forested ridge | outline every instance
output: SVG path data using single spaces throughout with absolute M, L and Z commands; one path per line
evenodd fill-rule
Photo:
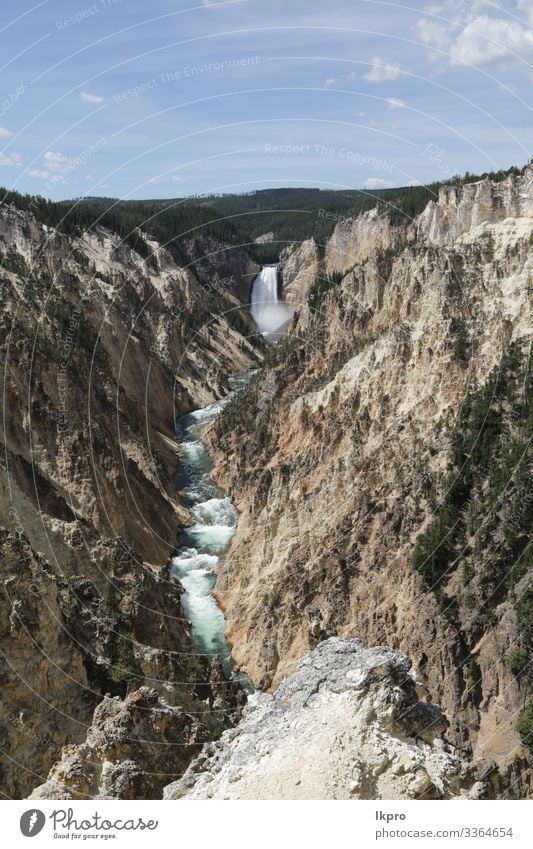
M 181 199 L 123 200 L 108 198 L 82 198 L 66 201 L 56 201 L 0 188 L 0 202 L 13 205 L 22 210 L 31 211 L 40 222 L 73 236 L 100 225 L 116 233 L 147 260 L 151 250 L 141 235 L 140 230 L 167 246 L 178 262 L 184 259 L 179 246 L 180 242 L 196 236 L 208 236 L 230 245 L 243 246 L 252 258 L 261 264 L 275 262 L 286 245 L 313 237 L 320 246 L 328 239 L 338 221 L 377 208 L 396 224 L 408 223 L 423 210 L 429 201 L 436 198 L 442 185 L 458 185 L 488 178 L 498 182 L 512 174 L 519 175 L 524 169 L 513 167 L 505 171 L 475 175 L 468 173 L 444 182 L 436 182 L 426 185 L 373 190 L 326 190 L 314 188 L 281 188 L 257 190 L 250 193 L 196 196 Z M 265 234 L 270 238 L 262 244 L 254 241 Z

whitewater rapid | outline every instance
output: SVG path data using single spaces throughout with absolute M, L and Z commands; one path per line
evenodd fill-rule
M 210 478 L 212 464 L 201 440 L 202 429 L 216 418 L 236 393 L 248 383 L 255 371 L 250 371 L 229 379 L 231 391 L 225 398 L 187 415 L 178 420 L 176 427 L 177 438 L 180 445 L 180 460 L 176 474 L 176 486 L 191 512 L 192 524 L 181 535 L 179 548 L 172 559 L 171 570 L 185 590 L 181 598 L 184 616 L 191 622 L 191 637 L 198 653 L 211 658 L 217 656 L 221 659 L 226 675 L 239 678 L 247 690 L 250 686 L 244 675 L 233 675 L 230 648 L 225 638 L 224 617 L 213 596 L 215 581 L 215 571 L 220 555 L 226 551 L 236 530 L 237 514 L 229 498 Z M 259 329 L 266 338 L 273 342 L 279 340 L 293 312 L 278 296 L 278 275 L 276 266 L 265 266 L 254 281 L 252 289 L 251 313 Z
M 185 591 L 181 597 L 183 613 L 191 623 L 191 637 L 197 652 L 210 658 L 218 656 L 228 677 L 232 674 L 231 650 L 225 638 L 223 615 L 212 594 L 215 583 L 215 569 L 220 555 L 225 552 L 236 529 L 237 514 L 230 500 L 210 478 L 212 464 L 200 437 L 202 428 L 216 418 L 237 392 L 247 384 L 254 372 L 250 371 L 230 379 L 231 392 L 225 398 L 187 415 L 178 420 L 176 427 L 177 438 L 180 445 L 180 459 L 176 475 L 176 485 L 191 512 L 193 524 L 182 533 L 179 548 L 172 560 L 171 571 L 179 580 Z

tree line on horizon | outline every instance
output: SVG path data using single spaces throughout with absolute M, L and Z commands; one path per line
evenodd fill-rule
M 178 262 L 185 258 L 179 244 L 199 237 L 209 237 L 233 246 L 241 246 L 259 265 L 277 262 L 284 246 L 313 237 L 319 246 L 324 246 L 339 219 L 351 218 L 375 208 L 388 216 L 393 224 L 408 223 L 422 211 L 430 200 L 437 199 L 440 187 L 447 185 L 462 185 L 488 178 L 496 182 L 524 173 L 525 168 L 513 167 L 504 171 L 488 172 L 478 175 L 469 173 L 426 185 L 370 190 L 327 190 L 315 188 L 279 188 L 255 190 L 249 193 L 196 196 L 180 199 L 126 200 L 93 197 L 64 201 L 57 201 L 0 188 L 0 202 L 33 213 L 38 221 L 70 235 L 79 235 L 100 225 L 119 235 L 127 244 L 148 260 L 151 251 L 141 233 L 146 233 L 167 246 Z M 268 240 L 259 243 L 255 240 L 266 235 Z

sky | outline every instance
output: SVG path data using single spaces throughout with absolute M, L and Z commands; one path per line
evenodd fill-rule
M 531 158 L 533 105 L 533 0 L 447 0 L 432 2 L 376 0 L 165 0 L 38 0 L 2 0 L 0 12 L 1 53 L 0 118 L 0 186 L 57 199 L 94 195 L 125 198 L 174 197 L 285 186 L 374 189 L 447 179 L 460 172 L 479 173 L 523 164 Z

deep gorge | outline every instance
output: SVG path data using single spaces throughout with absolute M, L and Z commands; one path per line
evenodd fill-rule
M 392 773 L 406 753 L 395 748 L 419 734 L 417 723 L 402 724 L 403 712 L 429 717 L 433 701 L 448 719 L 435 721 L 449 748 L 443 756 L 432 734 L 420 749 L 432 780 L 402 783 L 407 798 L 443 798 L 475 791 L 481 798 L 526 793 L 529 781 L 527 721 L 531 543 L 529 462 L 530 313 L 533 171 L 529 168 L 502 179 L 446 188 L 406 224 L 376 206 L 337 224 L 323 244 L 309 236 L 277 251 L 286 312 L 281 316 L 274 271 L 260 271 L 253 254 L 208 234 L 169 250 L 141 231 L 129 245 L 110 229 L 75 235 L 48 229 L 31 212 L 4 203 L 0 209 L 3 266 L 6 396 L 9 411 L 1 483 L 4 592 L 2 727 L 11 759 L 1 778 L 7 795 L 59 798 L 160 798 L 164 785 L 145 776 L 158 771 L 157 740 L 182 747 L 165 784 L 191 773 L 176 797 L 194 795 L 199 773 L 218 799 L 217 771 L 227 769 L 224 737 L 204 775 L 193 758 L 221 734 L 242 735 L 244 767 L 255 742 L 242 688 L 231 676 L 228 643 L 236 665 L 260 692 L 305 693 L 315 669 L 327 667 L 323 711 L 336 695 L 346 656 L 384 703 L 401 691 L 388 748 Z M 330 796 L 392 792 L 376 764 L 372 779 L 347 782 L 331 773 Z M 13 671 L 29 656 L 34 692 Z M 278 728 L 277 714 L 257 695 L 268 727 Z M 414 693 L 401 653 L 411 659 L 420 690 Z M 73 340 L 67 359 L 61 343 L 74 315 Z M 253 279 L 265 281 L 263 301 L 250 293 Z M 349 705 L 355 728 L 366 701 Z M 147 752 L 131 741 L 139 734 L 154 745 Z M 60 406 L 58 374 L 68 375 Z M 299 695 L 292 703 L 299 728 Z

